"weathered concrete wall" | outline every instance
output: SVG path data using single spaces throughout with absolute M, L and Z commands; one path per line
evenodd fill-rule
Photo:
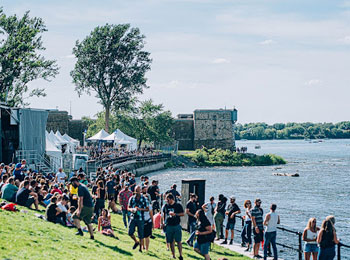
M 233 149 L 234 145 L 234 123 L 232 115 L 232 110 L 196 110 L 194 113 L 194 148 L 196 149 L 200 148 L 204 146 L 208 148 L 212 148 Z
M 168 161 L 161 161 L 163 162 L 158 162 L 154 163 L 154 162 L 144 164 L 144 166 L 140 167 L 140 164 L 135 162 L 126 163 L 118 164 L 113 165 L 113 167 L 118 168 L 123 170 L 125 169 L 133 173 L 138 177 L 142 175 L 164 169 L 167 162 Z
M 69 116 L 67 111 L 49 111 L 47 122 L 46 130 L 49 132 L 52 130 L 54 132 L 56 132 L 58 129 L 62 135 L 66 133 L 68 134 L 69 126 L 68 127 L 69 121 Z
M 194 148 L 194 123 L 193 119 L 177 119 L 176 121 L 175 119 L 174 130 L 175 140 L 179 141 L 178 148 L 180 150 L 193 150 Z
M 80 140 L 81 146 L 83 143 L 83 133 L 86 128 L 87 131 L 87 124 L 81 120 L 70 120 L 69 123 L 69 128 L 68 135 L 73 138 L 79 140 Z

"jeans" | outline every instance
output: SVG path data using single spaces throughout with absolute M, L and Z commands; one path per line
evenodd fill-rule
M 324 248 L 320 248 L 319 254 L 318 256 L 318 260 L 330 260 L 334 259 L 335 255 L 335 247 L 333 246 L 334 247 Z
M 247 243 L 251 244 L 252 240 L 251 238 L 252 232 L 251 234 L 252 230 L 251 231 L 252 222 L 250 221 L 246 221 L 241 234 L 242 241 L 243 243 Z
M 264 260 L 268 259 L 267 258 L 268 245 L 271 243 L 273 248 L 274 258 L 276 260 L 278 259 L 277 252 L 276 242 L 276 238 L 277 232 L 275 231 L 273 232 L 265 232 L 264 247 Z
M 224 217 L 221 213 L 217 212 L 216 214 L 215 212 L 214 219 L 216 228 L 216 232 L 217 238 L 223 237 L 223 231 L 222 226 L 223 228 Z
M 189 230 L 190 236 L 188 240 L 187 240 L 190 244 L 194 244 L 193 243 L 195 237 L 196 227 L 196 222 L 190 222 L 189 225 Z
M 127 227 L 129 222 L 130 222 L 130 212 L 127 210 L 122 209 L 122 214 L 123 218 L 124 226 Z M 125 219 L 127 218 L 128 220 Z

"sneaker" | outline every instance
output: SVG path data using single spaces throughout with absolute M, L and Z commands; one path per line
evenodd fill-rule
M 94 236 L 90 236 L 90 239 L 93 240 L 94 240 Z
M 241 247 L 245 247 L 246 245 L 243 241 L 241 244 Z
M 220 244 L 227 244 L 227 240 L 226 239 Z
M 231 239 L 229 244 L 232 245 L 233 244 L 233 240 Z
M 155 239 L 155 236 L 151 235 L 150 237 L 151 239 Z
M 139 246 L 139 242 L 136 242 L 132 248 L 133 250 L 137 248 Z
M 77 235 L 83 236 L 83 234 L 82 230 L 77 230 L 79 231 L 74 234 Z
M 250 248 L 247 248 L 243 251 L 248 252 L 250 251 Z
M 179 260 L 183 260 L 183 257 L 181 256 L 179 256 Z
M 259 259 L 264 258 L 262 256 L 258 255 L 257 255 L 253 257 L 257 258 L 255 259 Z
M 215 238 L 216 241 L 219 241 L 221 239 L 219 238 Z

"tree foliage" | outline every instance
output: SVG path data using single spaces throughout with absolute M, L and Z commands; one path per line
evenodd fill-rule
M 155 143 L 168 143 L 173 141 L 173 134 L 172 130 L 174 122 L 170 111 L 164 111 L 163 104 L 154 104 L 152 100 L 141 101 L 140 104 L 132 109 L 125 111 L 112 112 L 109 120 L 110 128 L 114 130 L 119 129 L 126 134 L 135 138 L 138 140 L 138 148 L 140 148 L 143 142 Z M 96 122 L 88 118 L 84 118 L 85 122 L 89 125 L 87 133 L 88 137 L 93 135 L 103 128 L 105 124 L 104 112 L 99 113 Z
M 313 123 L 308 122 L 304 123 L 277 123 L 272 125 L 268 125 L 265 123 L 251 123 L 242 125 L 237 123 L 235 131 L 235 136 L 237 140 L 243 139 L 254 140 L 277 139 L 303 139 L 338 138 L 350 138 L 350 122 L 342 122 L 334 124 L 330 123 Z
M 109 120 L 111 109 L 118 111 L 123 110 L 129 107 L 135 95 L 142 93 L 144 88 L 147 88 L 145 74 L 150 68 L 150 53 L 143 51 L 145 35 L 141 35 L 139 28 L 130 28 L 129 24 L 110 25 L 106 24 L 105 26 L 97 27 L 81 42 L 77 41 L 72 53 L 77 57 L 77 61 L 71 75 L 76 86 L 76 90 L 78 94 L 95 92 L 105 110 L 105 131 L 109 130 Z
M 27 105 L 25 99 L 32 96 L 46 96 L 44 89 L 36 88 L 29 91 L 28 83 L 39 78 L 49 81 L 53 77 L 58 74 L 58 67 L 55 60 L 46 60 L 41 53 L 45 50 L 42 40 L 42 33 L 47 30 L 42 19 L 37 17 L 31 18 L 28 11 L 22 17 L 12 16 L 6 16 L 0 7 L 0 99 L 3 103 L 7 100 L 8 105 L 12 106 L 23 105 Z M 29 96 L 24 96 L 27 92 Z

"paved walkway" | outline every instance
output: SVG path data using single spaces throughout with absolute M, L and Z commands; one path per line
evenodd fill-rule
M 240 244 L 234 242 L 233 245 L 227 245 L 229 244 L 223 245 L 219 244 L 224 240 L 220 240 L 218 241 L 214 241 L 216 245 L 217 245 L 221 246 L 230 250 L 238 253 L 248 257 L 252 259 L 253 259 L 252 251 L 247 251 L 249 252 L 243 251 L 247 248 L 241 246 Z M 266 259 L 270 260 L 273 260 L 273 257 L 269 257 Z M 260 250 L 260 255 L 263 256 L 263 252 L 261 251 Z M 278 258 L 279 260 L 283 260 L 284 259 Z

